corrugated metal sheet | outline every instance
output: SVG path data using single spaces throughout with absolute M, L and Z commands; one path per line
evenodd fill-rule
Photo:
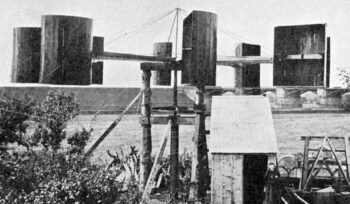
M 277 153 L 277 144 L 270 106 L 268 98 L 261 96 L 213 96 L 211 116 L 209 150 L 213 153 Z

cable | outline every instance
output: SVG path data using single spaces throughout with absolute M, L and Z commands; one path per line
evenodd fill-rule
M 168 15 L 168 14 L 173 12 L 175 10 L 171 10 L 171 11 L 164 13 L 166 14 L 161 14 L 157 16 L 151 18 L 147 20 L 146 21 L 146 22 L 136 26 L 131 30 L 123 34 L 124 35 L 125 35 L 134 31 L 138 29 L 143 27 L 143 26 L 147 25 L 152 22 L 155 21 L 156 21 L 164 16 Z M 109 42 L 107 42 L 107 44 L 110 43 L 112 41 L 114 40 L 112 40 Z
M 222 29 L 219 29 L 219 31 L 224 33 L 230 37 L 231 37 L 243 43 L 244 42 L 250 42 L 239 35 L 234 33 L 231 31 L 226 31 Z M 272 53 L 274 53 L 272 51 L 268 49 L 264 46 L 260 46 L 263 48 L 266 50 L 266 51 L 272 52 L 271 53 L 268 53 L 263 51 L 261 51 L 269 56 L 271 56 L 271 54 Z
M 168 43 L 169 42 L 172 34 L 173 29 L 175 22 L 175 21 L 177 17 L 176 13 L 174 17 L 174 18 L 170 32 L 168 39 Z
M 111 99 L 106 103 L 105 104 L 105 105 L 96 112 L 91 120 L 90 124 L 90 128 L 93 128 L 95 126 L 96 122 L 96 120 L 99 114 L 107 105 L 111 104 L 114 99 L 118 97 L 124 92 L 128 89 L 125 87 L 122 91 L 115 96 L 111 96 L 107 99 Z M 119 106 L 114 106 L 117 107 Z
M 135 27 L 131 30 L 113 39 L 105 44 L 106 45 L 110 44 L 124 37 L 133 33 L 141 31 L 157 22 L 165 17 L 169 15 L 175 11 L 175 9 L 172 9 L 172 10 L 160 15 L 153 17 L 149 19 L 144 23 Z

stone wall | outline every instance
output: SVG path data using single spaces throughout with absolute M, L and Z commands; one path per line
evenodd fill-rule
M 66 91 L 75 93 L 80 104 L 81 113 L 86 114 L 92 114 L 98 111 L 110 114 L 117 113 L 123 111 L 126 107 L 140 91 L 140 88 L 136 87 L 121 87 L 91 86 L 75 86 L 53 85 L 23 84 L 11 84 L 7 86 L 0 86 L 0 98 L 3 93 L 14 93 L 19 97 L 23 96 L 27 94 L 32 97 L 38 102 L 43 101 L 50 90 L 56 90 L 61 89 Z M 172 89 L 169 87 L 156 87 L 152 89 L 152 107 L 163 107 L 171 105 L 173 97 Z M 180 89 L 178 94 L 179 106 L 191 107 L 193 102 Z M 140 101 L 137 101 L 130 111 L 130 113 L 139 112 Z
M 26 94 L 31 96 L 40 102 L 45 98 L 49 90 L 54 90 L 61 89 L 76 93 L 78 99 L 80 104 L 82 113 L 92 113 L 99 111 L 106 113 L 114 113 L 122 111 L 140 91 L 140 87 L 119 87 L 94 85 L 88 86 L 47 85 L 33 84 L 10 84 L 8 85 L 0 85 L 0 94 L 5 93 L 15 93 L 19 96 Z M 348 97 L 344 97 L 349 93 L 347 89 L 332 89 L 317 87 L 278 87 L 274 88 L 243 88 L 243 95 L 262 95 L 269 98 L 273 111 L 291 111 L 295 110 L 302 111 L 324 110 L 343 111 L 342 106 L 342 96 L 345 101 Z M 152 88 L 152 107 L 167 107 L 172 105 L 173 94 L 172 87 L 167 86 L 156 86 Z M 178 89 L 178 100 L 179 106 L 185 109 L 192 109 L 194 101 L 196 89 L 191 86 L 180 86 Z M 218 87 L 206 87 L 205 101 L 208 112 L 211 108 L 211 97 L 215 95 L 237 95 L 235 89 Z M 132 113 L 139 111 L 139 101 L 130 109 Z

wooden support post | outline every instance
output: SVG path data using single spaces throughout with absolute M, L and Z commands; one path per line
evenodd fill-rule
M 177 116 L 175 113 L 171 118 L 171 130 L 170 151 L 170 192 L 171 200 L 175 202 L 176 201 L 178 196 L 179 180 L 179 170 L 178 172 L 179 166 L 179 126 L 177 123 Z
M 330 37 L 327 37 L 327 42 L 326 57 L 326 87 L 330 87 L 330 71 L 331 55 L 330 57 L 331 53 L 330 49 L 331 47 L 331 41 Z
M 194 108 L 196 113 L 195 120 L 195 131 L 193 139 L 194 143 L 194 147 L 192 163 L 191 185 L 190 190 L 190 194 L 189 196 L 190 200 L 194 200 L 199 199 L 197 200 L 202 201 L 206 196 L 206 192 L 209 188 L 210 180 L 209 176 L 208 157 L 208 152 L 206 139 L 205 122 L 205 113 L 204 115 L 205 110 L 204 97 L 205 89 L 203 85 L 197 87 L 196 98 L 196 103 Z
M 151 158 L 152 147 L 151 124 L 151 90 L 150 85 L 151 71 L 147 69 L 142 69 L 143 64 L 142 62 L 141 67 L 141 68 L 143 72 L 142 77 L 142 92 L 141 113 L 142 117 L 146 117 L 147 119 L 147 123 L 143 123 L 142 126 L 142 138 L 141 145 L 142 143 L 141 156 L 140 179 L 140 187 L 142 190 L 145 186 L 151 171 L 151 163 L 152 165 Z
M 152 169 L 142 196 L 141 204 L 145 203 L 149 203 L 149 195 L 151 192 L 155 182 L 156 177 L 158 173 L 161 168 L 161 163 L 160 165 L 163 156 L 167 141 L 168 141 L 169 135 L 169 130 L 171 125 L 171 121 L 169 121 L 165 131 L 164 133 L 163 140 L 161 144 L 159 152 L 156 157 L 153 164 Z
M 308 158 L 309 152 L 309 142 L 310 138 L 308 137 L 305 138 L 304 151 L 303 165 L 303 169 L 301 185 L 299 185 L 299 190 L 301 190 L 301 187 L 305 186 L 308 174 L 309 168 L 309 156 Z
M 234 81 L 235 85 L 235 93 L 239 95 L 242 95 L 243 89 L 242 73 L 242 69 L 243 69 L 241 65 L 237 65 L 239 66 L 234 66 L 234 73 L 235 77 Z

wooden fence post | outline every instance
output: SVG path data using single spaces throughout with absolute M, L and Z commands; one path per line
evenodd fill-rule
M 152 143 L 151 128 L 151 92 L 150 83 L 151 71 L 148 69 L 143 69 L 143 64 L 142 62 L 141 67 L 141 68 L 143 72 L 142 77 L 142 89 L 141 87 L 142 94 L 141 101 L 142 99 L 141 106 L 141 115 L 147 119 L 147 122 L 142 124 L 142 136 L 141 157 L 140 178 L 140 188 L 142 189 L 144 188 L 146 184 L 152 167 L 151 162 Z

